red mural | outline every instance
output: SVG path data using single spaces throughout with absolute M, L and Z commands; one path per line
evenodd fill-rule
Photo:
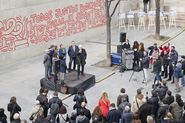
M 87 30 L 90 29 L 105 25 L 106 21 L 104 4 L 104 0 L 95 0 L 97 1 L 80 4 L 76 4 L 61 8 L 57 8 L 53 10 L 49 10 L 45 12 L 36 13 L 29 16 L 22 16 L 0 20 L 0 52 L 3 52 L 14 51 L 20 48 L 29 47 L 29 46 L 38 44 L 38 43 L 51 41 L 60 37 L 70 36 Z

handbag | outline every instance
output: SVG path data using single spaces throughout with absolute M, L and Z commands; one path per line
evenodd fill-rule
M 36 116 L 38 113 L 40 109 L 40 106 L 38 110 L 35 114 L 33 114 L 31 115 L 29 119 L 31 122 L 34 118 L 34 115 Z

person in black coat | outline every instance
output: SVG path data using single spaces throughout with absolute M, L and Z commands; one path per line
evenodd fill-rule
M 173 103 L 174 101 L 174 96 L 173 96 L 171 91 L 168 90 L 167 93 L 167 97 L 166 98 L 168 106 L 169 105 Z
M 155 74 L 154 85 L 156 82 L 156 80 L 158 84 L 161 80 L 160 74 L 161 70 L 161 61 L 159 56 L 156 60 L 157 61 L 154 61 L 153 67 L 153 71 Z
M 44 117 L 46 118 L 48 113 L 49 105 L 47 96 L 48 92 L 48 90 L 47 89 L 43 89 L 40 93 L 41 94 L 37 96 L 36 100 L 38 100 L 39 101 L 41 105 L 44 110 Z M 42 89 L 42 88 L 41 87 L 41 89 Z
M 147 102 L 143 104 L 138 110 L 138 114 L 140 119 L 142 123 L 147 123 L 146 118 L 147 120 L 147 116 L 152 114 L 152 104 L 151 104 Z
M 11 96 L 10 102 L 7 106 L 7 109 L 10 113 L 10 122 L 12 122 L 14 114 L 17 113 L 21 112 L 21 107 L 17 104 L 16 99 L 16 98 L 14 95 L 12 98 Z
M 76 57 L 77 59 L 77 54 L 79 49 L 77 45 L 75 45 L 75 41 L 70 42 L 72 43 L 70 47 L 69 45 L 68 51 L 69 59 L 70 57 L 69 64 L 69 68 L 68 69 L 70 73 L 71 69 L 72 63 L 73 61 L 73 70 L 75 70 L 76 66 L 76 59 L 77 61 Z
M 79 49 L 77 55 L 77 61 L 78 69 L 77 67 L 78 71 L 77 69 L 78 73 L 78 78 L 81 72 L 82 75 L 84 75 L 84 67 L 86 63 L 87 54 L 85 49 L 81 47 L 83 46 L 81 45 L 79 45 Z M 81 65 L 81 69 L 80 71 L 80 67 Z
M 107 122 L 110 123 L 119 123 L 119 122 L 121 118 L 121 112 L 115 108 L 115 104 L 113 102 L 110 106 L 110 107 L 107 117 Z
M 126 50 L 131 49 L 131 47 L 129 43 L 129 42 L 128 38 L 125 43 L 124 43 L 122 48 L 124 49 L 122 50 Z
M 59 107 L 60 110 L 60 108 L 63 104 L 61 99 L 59 99 L 58 94 L 59 93 L 55 92 L 54 91 L 53 96 L 49 101 L 49 108 L 51 108 L 51 106 L 53 103 L 57 103 Z M 51 111 L 50 109 L 50 111 L 52 123 L 55 123 L 56 115 L 58 114 L 52 114 Z
M 76 118 L 76 123 L 90 123 L 89 119 L 85 116 L 84 111 L 83 109 L 80 109 L 79 114 Z
M 7 123 L 7 117 L 4 113 L 4 109 L 2 108 L 0 108 L 0 122 L 3 123 Z
M 153 89 L 151 92 L 152 96 L 148 99 L 147 100 L 148 103 L 152 105 L 152 111 L 151 113 L 156 121 L 157 118 L 157 114 L 159 107 L 159 100 L 155 91 Z
M 84 114 L 90 121 L 91 119 L 91 114 L 90 110 L 86 108 L 86 104 L 87 103 L 83 102 L 81 103 L 81 107 L 77 109 L 77 115 L 80 115 L 80 111 L 81 109 L 84 110 Z

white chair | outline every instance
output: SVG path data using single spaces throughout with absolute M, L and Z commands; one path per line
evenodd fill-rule
M 126 32 L 125 20 L 126 14 L 124 13 L 119 13 L 118 16 L 118 22 L 119 28 L 119 32 L 122 32 L 122 28 L 124 28 Z
M 176 29 L 176 14 L 177 16 L 176 11 L 173 10 L 169 12 L 169 29 L 171 26 L 175 26 Z
M 145 31 L 145 24 L 146 26 L 145 22 L 144 17 L 145 19 L 145 13 L 143 12 L 138 12 L 137 14 L 139 19 L 138 24 L 138 31 L 140 27 L 143 27 Z
M 149 31 L 150 27 L 154 27 L 155 25 L 155 11 L 150 11 L 146 14 L 148 14 L 148 18 L 149 20 L 148 25 L 148 29 Z
M 134 16 L 134 12 L 131 11 L 127 13 L 128 25 L 128 29 L 129 31 L 130 27 L 133 27 L 135 31 L 135 29 Z

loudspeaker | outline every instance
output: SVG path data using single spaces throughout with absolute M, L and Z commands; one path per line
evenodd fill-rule
M 121 43 L 126 42 L 126 34 L 127 33 L 123 32 L 121 33 L 120 34 L 120 41 Z

